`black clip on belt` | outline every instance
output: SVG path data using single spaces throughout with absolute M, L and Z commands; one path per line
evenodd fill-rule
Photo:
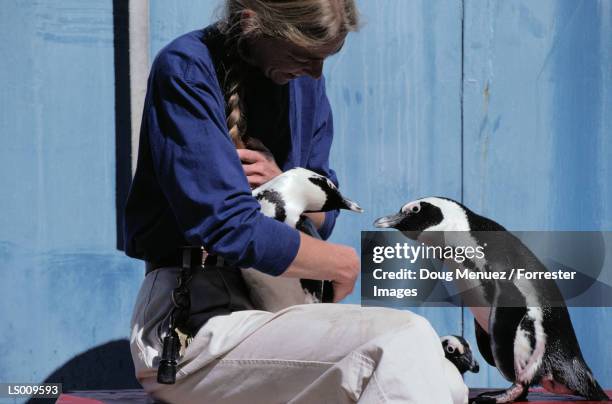
M 176 380 L 177 365 L 180 349 L 180 342 L 179 337 L 175 329 L 186 321 L 190 311 L 190 296 L 188 284 L 192 277 L 192 270 L 195 268 L 202 268 L 209 265 L 223 265 L 223 259 L 217 256 L 208 254 L 202 247 L 187 246 L 180 249 L 181 263 L 181 272 L 177 278 L 178 286 L 173 290 L 171 298 L 174 306 L 171 310 L 168 334 L 164 338 L 162 356 L 159 365 L 157 375 L 157 382 L 161 384 L 174 384 Z M 177 260 L 170 260 L 165 262 L 147 263 L 147 273 L 161 267 L 168 266 L 177 266 Z
M 156 261 L 147 261 L 145 275 L 159 268 L 166 267 L 183 267 L 188 264 L 191 268 L 195 268 L 207 266 L 224 266 L 224 261 L 222 257 L 216 255 L 208 254 L 204 248 L 199 246 L 187 246 L 179 248 L 179 253 Z

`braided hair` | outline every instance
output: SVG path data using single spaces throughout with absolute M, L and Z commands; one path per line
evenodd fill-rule
M 307 48 L 321 46 L 338 36 L 358 29 L 358 15 L 354 0 L 226 0 L 224 16 L 219 25 L 219 30 L 224 36 L 224 49 L 223 72 L 220 77 L 226 105 L 226 122 L 231 139 L 237 148 L 245 148 L 249 143 L 246 132 L 247 127 L 244 98 L 243 83 L 249 68 L 244 58 L 245 40 L 248 36 L 263 35 L 284 39 L 297 45 Z M 253 11 L 253 16 L 246 24 L 241 20 L 245 10 Z

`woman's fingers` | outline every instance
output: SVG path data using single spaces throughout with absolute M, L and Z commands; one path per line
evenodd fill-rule
M 354 288 L 354 284 L 352 285 L 347 284 L 343 284 L 336 282 L 332 282 L 334 291 L 333 302 L 337 303 L 343 299 L 350 294 L 351 294 Z
M 360 261 L 355 250 L 353 248 L 342 245 L 334 245 L 336 252 L 335 256 L 337 260 L 337 266 L 333 280 L 334 292 L 334 302 L 338 302 L 351 293 L 352 293 L 356 282 L 359 275 Z
M 242 166 L 246 176 L 249 184 L 251 188 L 255 188 L 265 183 L 271 179 L 276 175 L 271 175 L 271 171 L 264 163 L 258 162 L 259 163 L 247 164 L 243 164 Z
M 237 151 L 242 164 L 243 169 L 252 188 L 259 186 L 263 184 L 282 173 L 282 172 L 273 159 L 268 158 L 265 153 L 260 152 L 247 149 L 238 149 Z
M 243 164 L 244 163 L 250 164 L 266 160 L 266 158 L 264 154 L 260 152 L 252 150 L 246 149 L 237 149 L 238 155 Z
M 246 176 L 248 177 L 254 175 L 262 175 L 263 173 L 263 169 L 262 164 L 258 163 L 253 163 L 251 164 L 243 164 L 242 166 Z
M 264 177 L 260 175 L 250 175 L 252 176 L 247 176 L 247 178 L 248 182 L 251 187 L 251 188 L 255 188 L 259 186 L 264 184 L 266 181 Z

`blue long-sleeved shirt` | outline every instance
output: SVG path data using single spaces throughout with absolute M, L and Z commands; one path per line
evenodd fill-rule
M 179 37 L 159 52 L 151 68 L 141 127 L 138 162 L 125 209 L 125 253 L 131 257 L 154 261 L 174 254 L 181 245 L 202 245 L 210 252 L 220 255 L 233 264 L 243 267 L 252 267 L 273 275 L 280 275 L 294 259 L 299 247 L 299 235 L 296 230 L 262 214 L 257 201 L 253 198 L 234 145 L 230 139 L 226 125 L 224 97 L 216 75 L 213 53 L 217 49 L 207 40 L 216 28 L 212 26 Z M 307 168 L 326 176 L 337 184 L 337 177 L 328 162 L 333 130 L 331 109 L 325 92 L 324 80 L 301 77 L 288 82 L 288 115 L 290 139 L 286 156 L 275 156 L 283 171 L 298 166 Z M 330 234 L 338 214 L 338 210 L 328 212 L 320 232 L 325 240 Z M 249 116 L 247 123 L 258 117 Z

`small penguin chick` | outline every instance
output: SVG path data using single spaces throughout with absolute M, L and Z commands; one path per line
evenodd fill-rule
M 252 191 L 254 197 L 259 201 L 262 211 L 265 215 L 286 223 L 295 228 L 302 213 L 315 212 L 323 212 L 338 209 L 345 209 L 361 213 L 363 209 L 356 203 L 344 197 L 333 182 L 327 178 L 310 170 L 298 167 L 285 172 Z
M 479 364 L 474 358 L 470 345 L 463 337 L 454 335 L 448 335 L 440 338 L 445 355 L 448 360 L 454 364 L 462 375 L 468 371 L 475 373 L 479 373 Z

